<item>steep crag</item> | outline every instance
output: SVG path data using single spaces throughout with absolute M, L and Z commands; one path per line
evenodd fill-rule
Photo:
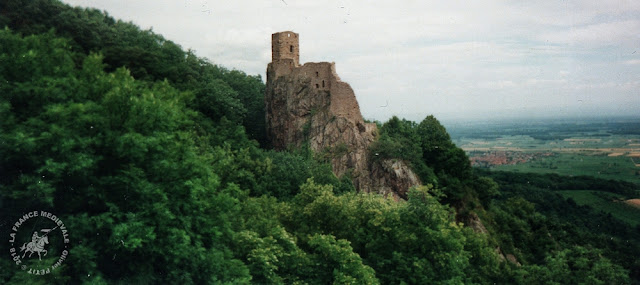
M 272 35 L 272 60 L 267 69 L 267 83 L 265 96 L 267 128 L 267 134 L 274 148 L 282 150 L 292 147 L 299 147 L 306 143 L 317 154 L 329 156 L 335 176 L 350 175 L 356 188 L 360 191 L 377 193 L 396 198 L 406 198 L 406 192 L 410 187 L 421 184 L 418 178 L 402 160 L 384 160 L 372 164 L 369 158 L 369 145 L 376 140 L 377 128 L 375 124 L 364 122 L 353 89 L 345 82 L 341 81 L 336 72 L 334 63 L 324 62 L 299 64 L 299 47 L 298 34 L 291 32 L 281 32 Z

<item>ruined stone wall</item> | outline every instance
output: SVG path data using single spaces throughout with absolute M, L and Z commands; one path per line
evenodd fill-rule
M 355 95 L 354 91 L 348 83 L 341 81 L 336 72 L 335 63 L 323 62 L 314 62 L 306 63 L 302 66 L 296 66 L 292 60 L 286 59 L 271 62 L 274 79 L 285 75 L 305 78 L 309 80 L 309 87 L 318 91 L 329 91 L 331 98 L 331 111 L 334 115 L 344 117 L 355 123 L 358 123 L 363 126 L 364 124 Z

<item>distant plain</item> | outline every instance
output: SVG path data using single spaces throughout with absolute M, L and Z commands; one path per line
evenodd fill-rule
M 607 213 L 633 226 L 640 226 L 640 210 L 637 206 L 640 196 L 640 118 L 618 118 L 616 119 L 582 119 L 555 121 L 533 121 L 493 122 L 457 124 L 449 128 L 453 141 L 467 153 L 474 167 L 483 168 L 493 171 L 501 171 L 525 173 L 552 173 L 565 176 L 590 176 L 604 179 L 619 180 L 635 183 L 638 187 L 637 195 L 623 195 L 595 189 L 573 190 L 560 190 L 556 192 L 580 205 L 587 205 L 598 211 Z
M 540 173 L 553 173 L 570 176 L 586 175 L 606 179 L 612 179 L 640 183 L 640 119 L 629 119 L 581 120 L 556 122 L 552 121 L 477 124 L 459 125 L 451 129 L 452 138 L 457 145 L 467 152 L 474 165 L 495 170 Z

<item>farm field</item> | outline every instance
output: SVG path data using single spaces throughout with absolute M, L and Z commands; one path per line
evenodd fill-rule
M 622 197 L 618 194 L 600 191 L 584 190 L 572 190 L 568 191 L 556 191 L 564 197 L 573 199 L 578 205 L 588 205 L 598 211 L 608 213 L 617 218 L 630 224 L 634 227 L 640 225 L 640 209 L 630 205 L 624 202 L 627 197 Z
M 503 123 L 459 126 L 451 131 L 452 137 L 456 144 L 467 153 L 474 167 L 497 171 L 544 174 L 552 173 L 564 176 L 588 176 L 604 179 L 620 180 L 635 183 L 640 191 L 640 119 L 621 119 L 612 121 L 593 120 L 589 121 L 569 121 L 559 122 L 546 121 Z M 578 205 L 587 205 L 598 211 L 610 214 L 614 217 L 635 227 L 640 225 L 640 195 L 626 196 L 610 192 L 605 189 L 591 189 L 578 190 L 555 190 L 564 197 L 573 199 Z
M 633 163 L 629 157 L 619 156 L 609 156 L 601 154 L 569 153 L 554 153 L 553 155 L 542 157 L 537 157 L 527 162 L 509 165 L 499 165 L 494 167 L 495 170 L 541 173 L 554 173 L 562 175 L 574 176 L 583 175 L 592 176 L 605 179 L 609 179 L 622 180 L 639 183 L 640 179 L 638 172 L 639 168 Z
M 457 145 L 467 152 L 473 166 L 494 170 L 537 173 L 553 173 L 570 176 L 586 175 L 606 179 L 623 180 L 640 184 L 640 119 L 628 119 L 612 122 L 557 122 L 519 123 L 498 123 L 490 125 L 456 128 L 452 131 L 452 136 Z

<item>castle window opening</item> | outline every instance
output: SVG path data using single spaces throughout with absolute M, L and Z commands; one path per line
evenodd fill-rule
M 316 76 L 319 77 L 319 72 L 316 71 Z
M 316 84 L 316 88 L 319 88 L 319 84 Z
M 290 52 L 293 52 L 293 45 L 291 45 L 290 48 Z
M 323 79 L 322 84 L 323 89 L 325 86 L 325 82 Z
M 291 36 L 288 32 L 287 36 L 290 37 Z

